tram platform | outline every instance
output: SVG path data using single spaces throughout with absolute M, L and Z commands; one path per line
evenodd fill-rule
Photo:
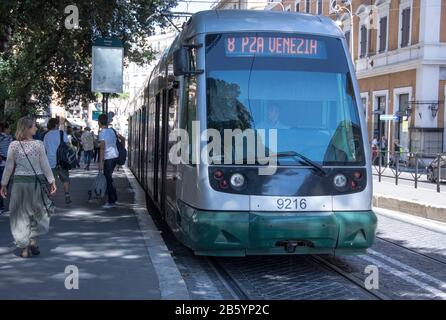
M 402 183 L 395 185 L 394 179 L 387 179 L 383 178 L 381 182 L 378 181 L 378 177 L 374 176 L 373 183 L 373 205 L 376 207 L 395 211 L 429 219 L 446 222 L 446 186 L 442 183 L 441 188 L 441 192 L 437 192 L 434 184 L 430 185 L 425 184 L 421 184 L 415 189 L 413 183 L 406 184 Z
M 121 168 L 115 175 L 115 183 L 117 188 L 119 205 L 114 208 L 104 209 L 97 202 L 88 202 L 87 192 L 98 170 L 87 171 L 80 169 L 70 171 L 72 204 L 65 205 L 62 187 L 59 183 L 55 198 L 57 209 L 51 220 L 51 231 L 39 239 L 40 255 L 25 259 L 18 256 L 10 231 L 8 211 L 0 215 L 0 299 L 128 299 L 190 299 L 185 283 L 158 230 L 145 208 L 144 194 L 127 168 Z M 76 267 L 79 272 L 77 290 L 74 279 Z

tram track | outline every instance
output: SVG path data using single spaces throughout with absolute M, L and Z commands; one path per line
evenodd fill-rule
M 370 290 L 366 288 L 363 280 L 354 276 L 351 274 L 343 270 L 329 261 L 319 256 L 314 255 L 310 258 L 317 263 L 321 264 L 338 274 L 353 284 L 360 288 L 372 297 L 378 300 L 390 300 L 392 299 L 383 294 L 379 292 Z
M 270 292 L 265 295 L 263 284 L 259 289 L 255 284 L 248 280 L 248 285 L 241 283 L 237 280 L 237 276 L 242 276 L 246 271 L 244 272 L 219 261 L 219 258 L 206 258 L 213 270 L 218 276 L 218 278 L 235 300 L 256 300 L 264 298 L 267 299 L 284 299 Z M 337 283 L 348 282 L 354 287 L 363 292 L 360 299 L 385 300 L 390 300 L 391 298 L 379 292 L 369 290 L 365 287 L 364 280 L 359 278 L 344 270 L 320 256 L 310 255 L 301 257 L 313 264 L 316 264 L 319 269 L 331 271 L 331 275 L 333 283 Z M 279 284 L 273 289 L 271 286 L 271 291 L 287 289 L 287 284 L 286 282 L 281 285 Z M 247 270 L 251 272 L 257 273 L 257 269 L 248 267 Z M 314 298 L 302 296 L 298 299 L 312 299 Z M 322 287 L 320 293 L 323 296 L 324 289 Z M 302 288 L 309 284 L 301 283 Z M 256 292 L 253 297 L 249 292 Z M 312 290 L 305 289 L 309 292 Z M 284 273 L 279 276 L 284 276 Z
M 422 253 L 418 251 L 399 244 L 393 241 L 389 240 L 388 239 L 376 236 L 376 239 L 378 239 L 385 242 L 404 250 L 408 251 L 412 253 L 425 258 L 431 261 L 435 262 L 444 266 L 446 266 L 446 261 L 441 259 L 438 259 L 426 254 Z
M 208 262 L 221 282 L 232 296 L 236 300 L 251 300 L 249 294 L 243 290 L 242 286 L 232 277 L 218 261 L 216 257 L 206 257 Z

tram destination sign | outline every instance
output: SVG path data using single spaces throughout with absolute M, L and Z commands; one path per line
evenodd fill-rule
M 316 39 L 298 37 L 264 36 L 246 36 L 234 37 L 228 36 L 225 40 L 225 50 L 226 56 L 231 57 L 255 56 L 278 57 L 290 58 L 291 57 L 300 58 L 323 59 L 327 59 L 326 49 L 324 41 Z

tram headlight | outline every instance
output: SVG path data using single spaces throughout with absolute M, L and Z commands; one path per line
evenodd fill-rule
M 233 188 L 237 189 L 241 189 L 245 184 L 246 180 L 244 176 L 242 174 L 238 173 L 235 173 L 231 175 L 230 179 L 230 183 Z
M 347 184 L 347 177 L 343 174 L 338 174 L 333 178 L 333 182 L 335 186 L 336 187 L 341 189 L 344 188 Z

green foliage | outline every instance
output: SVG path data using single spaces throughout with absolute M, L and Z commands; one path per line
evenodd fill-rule
M 175 5 L 177 0 L 95 0 L 62 1 L 54 0 L 0 0 L 0 27 L 9 26 L 12 30 L 12 36 L 9 43 L 9 51 L 0 55 L 0 102 L 6 98 L 16 101 L 18 116 L 35 112 L 48 107 L 53 98 L 65 105 L 70 101 L 89 101 L 96 100 L 96 96 L 91 91 L 91 60 L 92 42 L 95 37 L 116 37 L 122 40 L 126 59 L 141 65 L 150 62 L 154 57 L 154 53 L 144 40 L 153 33 L 156 25 L 167 26 L 167 21 L 159 15 L 151 16 L 155 12 L 166 12 Z M 79 29 L 65 29 L 65 20 L 68 15 L 64 13 L 65 6 L 76 4 L 79 10 Z

